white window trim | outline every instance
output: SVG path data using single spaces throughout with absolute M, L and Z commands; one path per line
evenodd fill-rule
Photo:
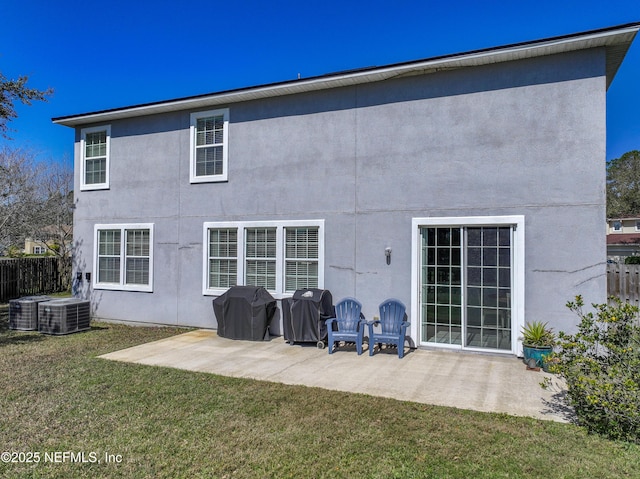
M 276 299 L 280 299 L 293 296 L 291 292 L 285 292 L 285 272 L 284 268 L 285 260 L 285 246 L 284 229 L 288 227 L 318 227 L 318 288 L 324 289 L 324 263 L 325 259 L 324 232 L 324 220 L 288 220 L 284 221 L 261 221 L 227 222 L 204 222 L 203 227 L 203 295 L 212 296 L 218 296 L 226 292 L 228 288 L 208 288 L 208 255 L 209 229 L 224 228 L 237 228 L 237 241 L 238 246 L 237 255 L 237 284 L 243 286 L 245 277 L 245 229 L 255 227 L 275 227 L 277 244 L 276 251 L 276 290 L 268 292 Z
M 210 110 L 191 113 L 190 118 L 190 183 L 223 182 L 228 180 L 228 141 L 229 119 L 229 109 L 219 109 L 215 110 Z M 199 118 L 223 115 L 223 173 L 219 175 L 196 176 L 196 125 Z
M 415 343 L 419 344 L 420 300 L 419 292 L 420 282 L 420 227 L 439 226 L 461 227 L 470 226 L 514 226 L 513 237 L 513 266 L 512 305 L 512 350 L 508 353 L 522 356 L 523 351 L 522 342 L 519 336 L 525 321 L 525 289 L 524 285 L 525 265 L 525 217 L 521 215 L 511 216 L 481 216 L 459 217 L 434 217 L 412 218 L 411 303 L 411 317 L 416 319 L 411 321 L 411 337 Z M 463 345 L 448 345 L 433 343 L 429 343 L 429 347 L 448 349 L 463 349 Z M 464 350 L 471 351 L 487 351 L 487 349 L 478 349 L 465 347 Z M 495 353 L 504 352 L 499 350 L 491 351 Z
M 124 291 L 153 292 L 154 236 L 154 223 L 133 223 L 131 224 L 98 224 L 94 225 L 94 236 L 93 271 L 92 280 L 93 288 L 97 290 L 117 290 Z M 131 230 L 135 229 L 149 229 L 149 285 L 131 284 L 125 284 L 125 278 L 126 258 L 125 254 L 126 248 L 126 230 Z M 121 231 L 121 242 L 120 283 L 98 283 L 98 253 L 99 243 L 98 232 L 101 230 L 119 230 Z
M 104 125 L 95 127 L 81 129 L 80 153 L 81 157 L 81 170 L 80 187 L 81 191 L 99 190 L 104 189 L 109 189 L 110 185 L 110 151 L 111 129 L 111 125 Z M 101 132 L 106 130 L 106 159 L 105 166 L 106 170 L 105 175 L 105 182 L 101 183 L 89 184 L 85 183 L 86 179 L 86 150 L 85 146 L 86 140 L 86 135 L 89 133 Z

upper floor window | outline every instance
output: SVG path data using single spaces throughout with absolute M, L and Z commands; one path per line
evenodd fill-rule
M 613 230 L 613 231 L 618 232 L 622 231 L 622 221 L 617 220 L 615 221 L 614 221 L 612 226 Z
M 95 289 L 109 289 L 151 292 L 153 287 L 153 224 L 129 224 L 125 225 L 95 225 L 94 284 Z
M 204 182 L 226 181 L 228 177 L 228 133 L 229 109 L 216 110 L 192 113 L 190 130 L 191 140 L 191 150 L 190 179 L 191 183 Z
M 109 167 L 110 145 L 110 125 L 88 128 L 81 130 L 81 153 L 82 157 L 81 168 L 81 189 L 86 190 L 105 189 L 109 188 Z
M 636 231 L 640 231 L 640 220 L 636 220 L 635 225 L 635 229 Z

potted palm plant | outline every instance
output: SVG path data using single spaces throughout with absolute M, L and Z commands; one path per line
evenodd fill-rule
M 543 367 L 544 359 L 552 353 L 556 338 L 555 334 L 552 329 L 548 327 L 548 323 L 539 321 L 533 321 L 525 325 L 522 331 L 523 335 L 523 343 L 524 363 L 531 367 Z

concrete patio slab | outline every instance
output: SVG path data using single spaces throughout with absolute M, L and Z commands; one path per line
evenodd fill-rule
M 197 330 L 172 337 L 100 356 L 105 359 L 204 372 L 227 376 L 260 380 L 365 394 L 421 403 L 566 422 L 572 420 L 572 413 L 559 401 L 566 390 L 556 377 L 542 372 L 528 371 L 522 361 L 513 357 L 418 349 L 407 353 L 403 359 L 399 359 L 395 350 L 377 352 L 370 358 L 367 350 L 359 357 L 354 347 L 344 346 L 330 355 L 327 350 L 317 350 L 315 343 L 290 345 L 281 338 L 258 342 L 232 340 L 219 337 L 214 330 Z M 545 390 L 538 385 L 546 377 L 552 378 L 552 388 Z

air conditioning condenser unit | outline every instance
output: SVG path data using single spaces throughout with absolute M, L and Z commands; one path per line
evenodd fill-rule
M 9 301 L 9 328 L 14 330 L 29 331 L 38 331 L 38 305 L 52 299 L 48 296 L 27 296 Z
M 90 301 L 72 298 L 54 300 L 39 304 L 39 313 L 38 328 L 39 332 L 46 334 L 61 335 L 84 331 L 90 329 Z

